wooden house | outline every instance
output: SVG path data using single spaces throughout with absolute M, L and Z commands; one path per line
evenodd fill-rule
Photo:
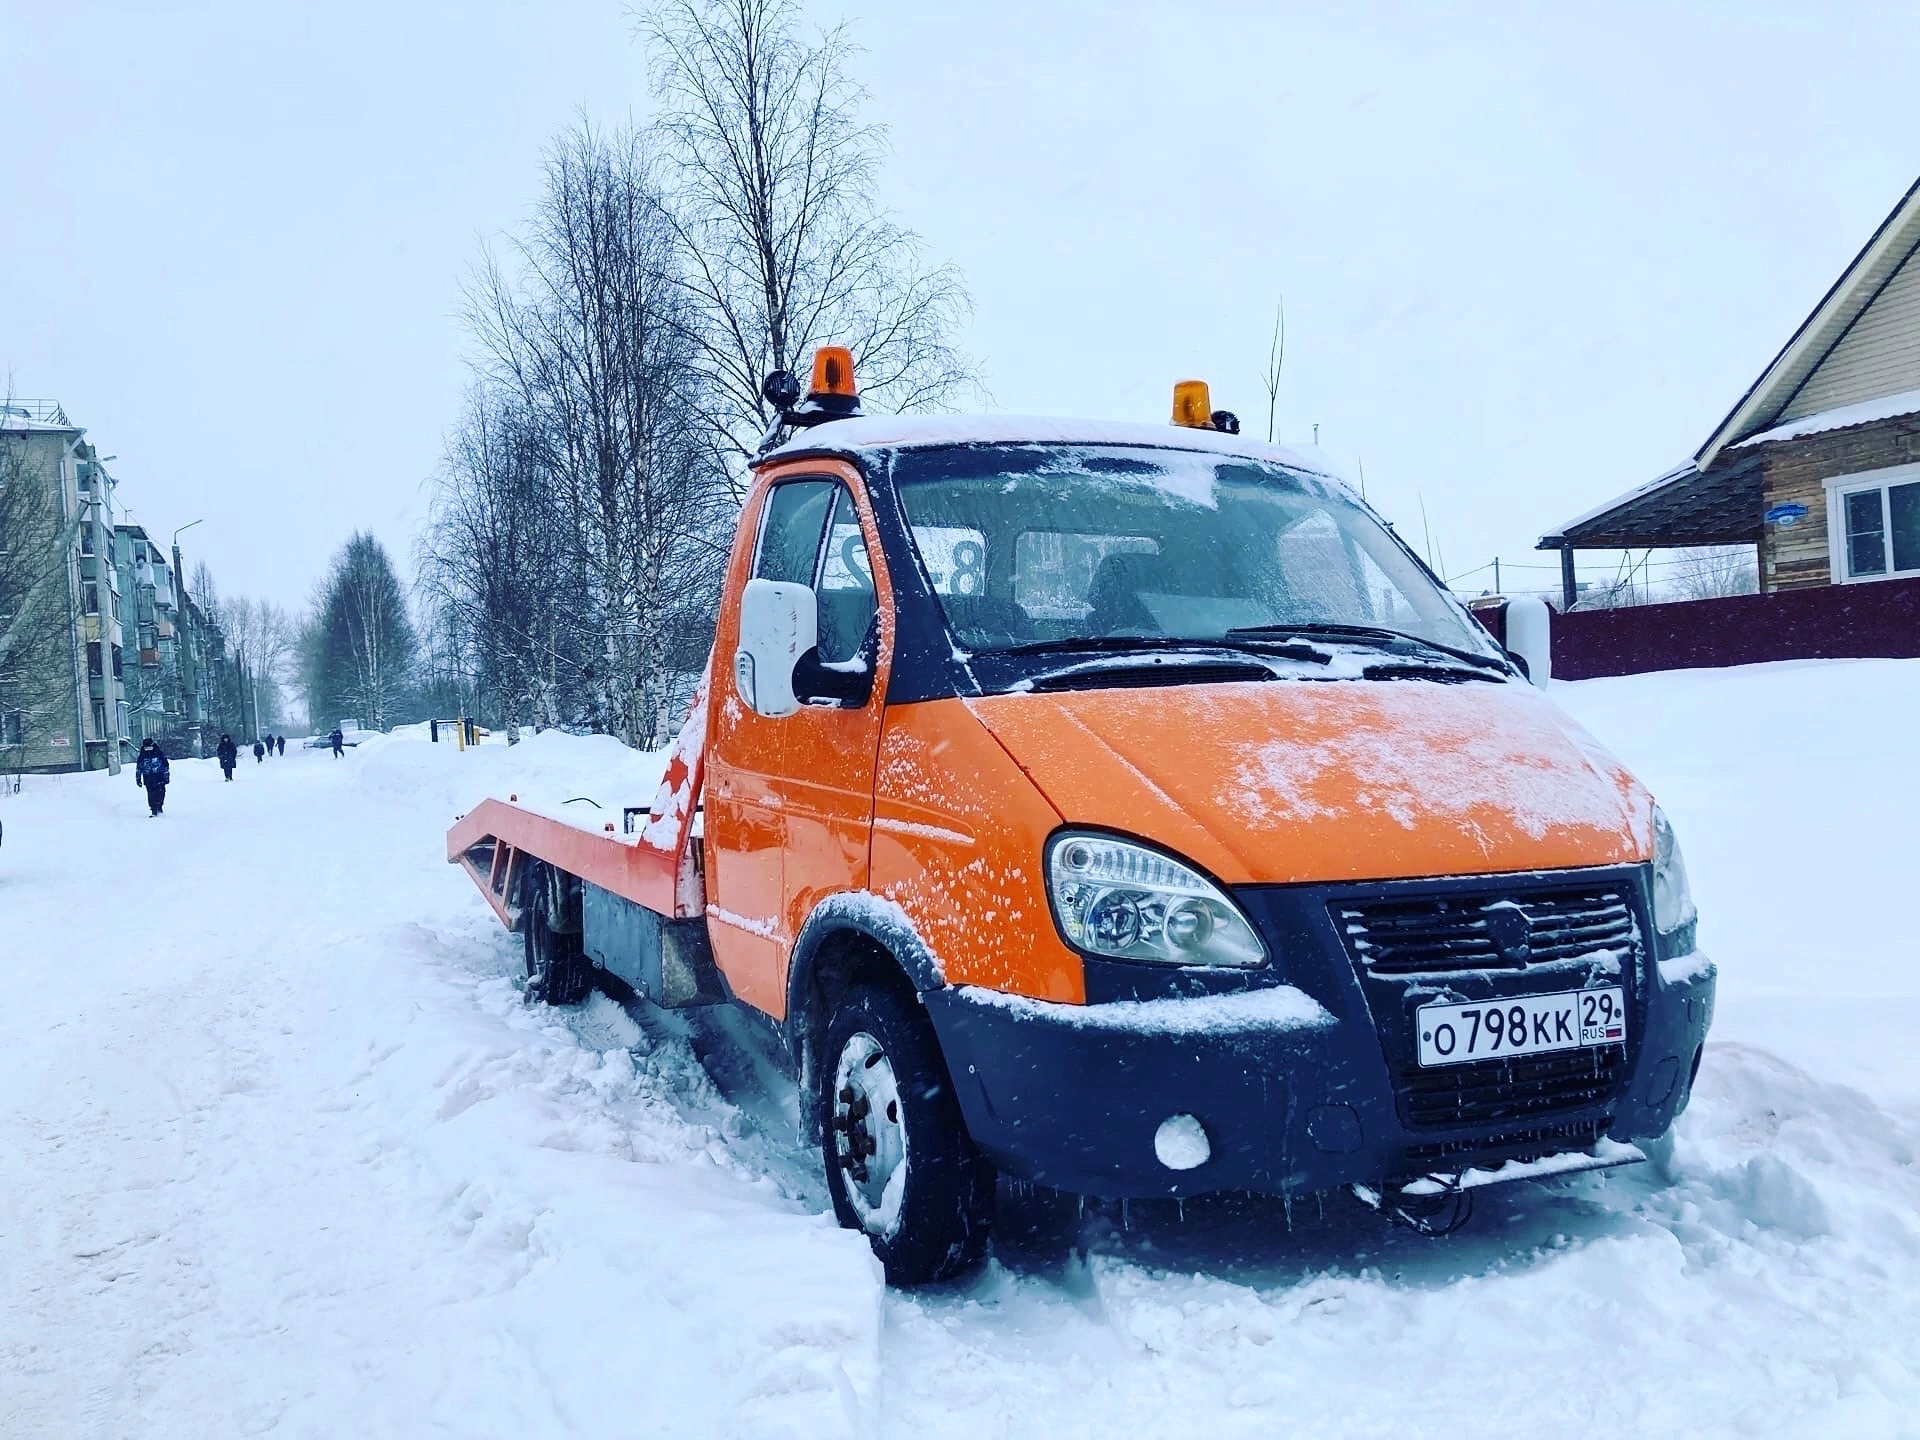
M 1574 550 L 1741 544 L 1756 545 L 1761 590 L 1771 592 L 1920 576 L 1920 182 L 1915 183 L 1820 302 L 1689 462 L 1542 537 L 1539 548 L 1560 550 L 1566 604 L 1572 604 Z

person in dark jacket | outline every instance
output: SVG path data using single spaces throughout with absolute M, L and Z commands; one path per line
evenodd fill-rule
M 277 755 L 284 756 L 286 739 L 283 735 L 276 737 L 275 742 Z
M 336 759 L 343 755 L 344 745 L 344 736 L 340 728 L 337 726 L 332 729 L 329 736 L 332 752 Z
M 170 766 L 167 758 L 154 739 L 149 737 L 142 743 L 135 767 L 136 781 L 145 788 L 151 816 L 159 816 L 163 811 L 166 788 L 170 780 Z
M 252 752 L 257 764 L 263 760 L 264 756 L 264 746 L 260 740 L 256 739 L 252 747 Z
M 217 757 L 226 781 L 231 782 L 237 760 L 237 748 L 230 734 L 222 733 L 217 749 Z

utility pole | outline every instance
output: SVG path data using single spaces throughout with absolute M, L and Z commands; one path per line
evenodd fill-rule
M 237 728 L 241 728 L 243 741 L 249 739 L 247 732 L 246 699 L 246 687 L 244 673 L 243 650 L 236 649 L 234 658 L 235 692 L 237 711 Z

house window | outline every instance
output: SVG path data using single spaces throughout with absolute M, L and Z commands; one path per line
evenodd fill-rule
M 1832 548 L 1832 579 L 1837 583 L 1920 575 L 1920 466 L 1905 466 L 1867 474 L 1839 477 L 1828 481 L 1830 532 L 1835 538 Z
M 24 713 L 17 709 L 0 714 L 0 746 L 22 746 L 25 742 L 25 734 Z

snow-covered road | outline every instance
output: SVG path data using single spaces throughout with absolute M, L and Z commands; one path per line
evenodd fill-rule
M 11 1002 L 0 1016 L 0 1436 L 551 1436 L 1463 1435 L 1619 1431 L 1641 1435 L 1920 1436 L 1920 1047 L 1913 1043 L 1920 974 L 1909 916 L 1920 780 L 1910 754 L 1920 662 L 1866 662 L 1595 682 L 1557 693 L 1661 794 L 1686 844 L 1724 1002 L 1694 1102 L 1659 1166 L 1484 1193 L 1471 1230 L 1438 1243 L 1394 1232 L 1350 1202 L 1300 1210 L 1252 1200 L 1030 1216 L 979 1279 L 941 1292 L 887 1294 L 861 1241 L 832 1227 L 809 1157 L 788 1138 L 792 1098 L 735 1022 L 627 1012 L 603 997 L 571 1014 L 521 1004 L 517 949 L 439 854 L 448 816 L 503 781 L 565 799 L 579 773 L 644 799 L 650 761 L 564 737 L 464 756 L 399 739 L 340 760 L 304 751 L 221 780 L 211 764 L 180 763 L 165 817 L 149 821 L 130 777 L 36 779 L 0 804 L 0 954 Z M 1790 783 L 1775 751 L 1800 731 Z

